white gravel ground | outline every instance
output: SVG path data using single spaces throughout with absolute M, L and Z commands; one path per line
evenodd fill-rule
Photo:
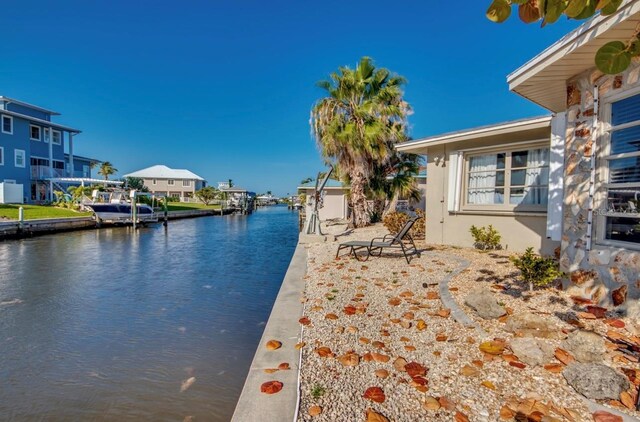
M 503 406 L 529 414 L 538 409 L 549 421 L 560 420 L 588 421 L 593 419 L 582 399 L 565 381 L 560 373 L 552 373 L 540 367 L 521 369 L 510 365 L 504 357 L 485 354 L 478 347 L 485 339 L 479 338 L 477 330 L 465 327 L 448 316 L 438 295 L 438 283 L 461 265 L 454 257 L 465 258 L 471 265 L 449 283 L 456 302 L 493 338 L 507 342 L 514 336 L 505 329 L 504 319 L 487 321 L 477 318 L 474 312 L 463 304 L 465 295 L 474 287 L 500 285 L 492 290 L 500 302 L 514 313 L 528 311 L 539 312 L 541 318 L 552 318 L 558 329 L 571 330 L 572 326 L 560 320 L 576 310 L 576 306 L 567 295 L 554 289 L 538 292 L 525 302 L 516 279 L 517 273 L 504 252 L 492 254 L 465 249 L 428 247 L 408 265 L 402 256 L 385 255 L 361 263 L 345 254 L 335 260 L 338 242 L 356 239 L 367 239 L 387 233 L 383 226 L 377 225 L 338 237 L 338 241 L 308 245 L 309 260 L 304 297 L 306 317 L 312 322 L 304 328 L 302 352 L 300 421 L 365 421 L 367 408 L 393 421 L 466 421 L 487 421 L 512 420 L 503 408 L 503 420 L 499 414 Z M 424 366 L 426 383 L 418 378 L 416 383 L 406 372 L 397 370 L 393 362 L 400 357 Z M 386 396 L 384 402 L 378 403 L 363 397 L 369 387 L 380 387 Z M 360 358 L 356 366 L 343 366 L 338 358 L 352 351 Z M 611 328 L 599 320 L 585 322 L 591 327 L 604 332 Z M 323 409 L 319 415 L 311 416 L 308 411 L 314 405 Z M 388 356 L 389 360 L 383 363 L 384 356 L 371 360 L 373 352 Z M 387 378 L 376 377 L 376 370 L 387 370 Z M 608 353 L 607 363 L 620 366 Z M 335 233 L 345 226 L 329 227 Z M 318 352 L 331 353 L 328 357 L 321 357 Z M 552 346 L 560 340 L 549 340 Z

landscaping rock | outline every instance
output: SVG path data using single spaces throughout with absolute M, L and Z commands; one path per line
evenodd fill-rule
M 554 353 L 547 347 L 543 348 L 539 342 L 535 339 L 530 337 L 525 337 L 523 338 L 515 338 L 510 343 L 510 347 L 513 352 L 518 358 L 521 361 L 531 366 L 540 366 L 550 361 Z M 544 349 L 547 349 L 546 353 Z
M 562 343 L 561 347 L 567 351 L 580 362 L 585 363 L 593 363 L 602 362 L 605 351 L 605 343 L 603 338 L 599 335 L 593 332 L 581 330 L 577 330 L 570 334 Z
M 619 399 L 621 393 L 629 388 L 629 383 L 626 377 L 608 366 L 603 364 L 591 363 L 572 363 L 563 371 L 563 375 L 568 383 L 579 393 L 590 399 Z
M 506 329 L 511 332 L 520 334 L 526 337 L 551 338 L 563 338 L 564 336 L 562 332 L 552 323 L 539 315 L 536 315 L 529 312 L 526 312 L 514 315 L 509 318 L 506 325 Z
M 479 316 L 484 319 L 495 319 L 505 315 L 506 312 L 504 308 L 498 304 L 495 298 L 488 290 L 482 288 L 478 288 L 471 291 L 465 299 L 465 304 L 474 309 Z

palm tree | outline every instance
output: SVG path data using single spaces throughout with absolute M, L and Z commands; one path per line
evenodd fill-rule
M 115 168 L 113 166 L 110 162 L 106 161 L 100 165 L 100 169 L 98 170 L 98 174 L 103 175 L 105 180 L 108 180 L 109 176 L 115 174 L 118 170 Z
M 310 121 L 315 139 L 326 162 L 334 164 L 351 186 L 351 200 L 353 208 L 353 225 L 359 228 L 371 223 L 366 194 L 370 177 L 375 163 L 384 162 L 392 153 L 390 146 L 405 138 L 405 133 L 410 106 L 404 101 L 402 89 L 405 79 L 383 68 L 376 69 L 369 57 L 363 57 L 355 68 L 341 67 L 337 73 L 332 73 L 329 80 L 322 81 L 317 84 L 326 91 L 328 96 L 319 100 L 313 107 Z

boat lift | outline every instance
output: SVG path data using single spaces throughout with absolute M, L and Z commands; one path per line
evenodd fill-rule
M 319 209 L 322 208 L 322 196 L 325 186 L 335 168 L 330 164 L 329 169 L 320 183 L 319 184 L 320 174 L 319 172 L 315 185 L 314 194 L 312 198 L 313 212 L 308 216 L 305 229 L 305 234 L 313 234 L 321 236 L 323 235 L 321 228 L 319 214 Z

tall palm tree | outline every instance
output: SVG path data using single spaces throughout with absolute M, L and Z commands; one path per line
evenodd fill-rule
M 370 58 L 363 57 L 354 70 L 344 66 L 330 75 L 330 79 L 319 82 L 318 86 L 325 90 L 328 96 L 319 100 L 312 109 L 310 122 L 315 139 L 326 162 L 334 164 L 351 185 L 350 197 L 353 208 L 353 223 L 355 227 L 362 227 L 371 223 L 366 194 L 369 180 L 376 162 L 383 162 L 393 153 L 389 146 L 404 138 L 410 106 L 404 101 L 402 87 L 406 80 L 383 68 L 375 68 Z
M 100 165 L 100 167 L 97 173 L 103 176 L 105 180 L 108 180 L 109 176 L 115 174 L 119 170 L 115 168 L 110 162 L 106 161 Z

